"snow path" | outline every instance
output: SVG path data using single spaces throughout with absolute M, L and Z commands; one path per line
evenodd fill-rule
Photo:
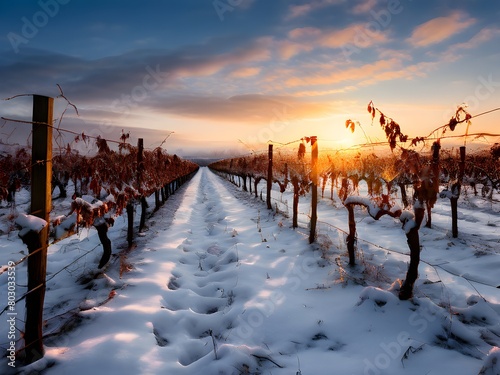
M 203 167 L 182 191 L 170 199 L 181 199 L 170 227 L 147 242 L 147 247 L 141 251 L 135 250 L 128 261 L 135 266 L 135 270 L 125 276 L 126 285 L 108 304 L 85 311 L 83 315 L 93 321 L 82 326 L 77 335 L 72 334 L 66 348 L 48 348 L 47 357 L 53 356 L 58 364 L 49 370 L 48 374 L 67 374 L 73 368 L 83 366 L 90 360 L 97 367 L 114 373 L 145 374 L 169 373 L 174 374 L 213 373 L 238 373 L 257 360 L 252 354 L 265 357 L 262 349 L 251 345 L 254 329 L 263 325 L 263 319 L 272 314 L 283 295 L 272 291 L 276 287 L 297 288 L 313 269 L 307 269 L 307 262 L 312 258 L 297 255 L 309 249 L 304 235 L 286 229 L 280 241 L 275 241 L 283 227 L 267 209 L 261 218 L 260 209 L 238 200 L 221 180 L 207 169 Z M 270 264 L 259 255 L 260 251 L 273 252 L 274 264 Z M 284 246 L 298 241 L 293 255 L 287 256 Z M 253 288 L 251 284 L 263 286 Z M 286 278 L 292 273 L 297 276 Z M 266 290 L 265 284 L 272 286 Z
M 467 300 L 467 304 L 459 311 L 461 321 L 442 307 L 442 283 L 421 283 L 419 288 L 434 299 L 419 295 L 411 301 L 399 301 L 394 291 L 362 286 L 346 281 L 345 268 L 335 265 L 336 260 L 345 256 L 343 246 L 308 245 L 308 233 L 291 230 L 288 221 L 266 209 L 263 203 L 222 180 L 206 168 L 202 169 L 149 220 L 150 227 L 145 237 L 137 237 L 137 248 L 128 254 L 127 262 L 135 267 L 120 279 L 116 269 L 119 264 L 111 264 L 102 277 L 96 280 L 79 315 L 81 321 L 53 340 L 46 340 L 47 354 L 39 368 L 47 375 L 75 373 L 75 369 L 96 374 L 228 374 L 316 375 L 323 374 L 360 374 L 411 375 L 450 373 L 464 375 L 477 374 L 490 347 L 483 342 L 485 338 L 495 344 L 500 336 L 497 306 L 476 298 Z M 404 275 L 405 262 L 386 259 L 380 262 L 390 274 Z M 378 271 L 369 269 L 357 276 L 370 280 Z M 378 238 L 385 232 L 373 226 L 373 238 Z M 111 288 L 115 290 L 106 304 L 95 303 L 106 299 Z M 352 273 L 361 273 L 363 267 L 357 267 Z

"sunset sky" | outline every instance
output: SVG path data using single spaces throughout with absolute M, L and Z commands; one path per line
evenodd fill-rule
M 370 140 L 384 140 L 384 134 L 378 125 L 373 125 L 365 107 L 371 101 L 400 124 L 403 131 L 411 136 L 423 136 L 447 122 L 457 106 L 466 103 L 472 115 L 500 106 L 500 1 L 448 0 L 427 1 L 407 0 L 165 0 L 137 1 L 50 0 L 32 1 L 0 1 L 0 98 L 29 93 L 58 96 L 58 83 L 68 98 L 79 108 L 80 117 L 68 109 L 61 127 L 117 140 L 121 129 L 130 129 L 133 139 L 142 136 L 148 146 L 158 145 L 170 132 L 174 132 L 164 145 L 168 150 L 183 155 L 200 155 L 208 150 L 263 149 L 268 140 L 285 143 L 310 135 L 317 135 L 323 147 L 334 148 L 365 141 L 364 133 L 357 130 L 353 136 L 345 128 L 346 119 L 359 121 Z M 31 115 L 30 97 L 0 102 L 0 116 L 26 119 Z M 470 131 L 500 133 L 500 111 L 474 120 Z M 7 123 L 0 131 L 3 142 L 26 137 L 20 128 L 11 134 Z M 66 103 L 58 98 L 55 115 L 59 116 Z M 465 132 L 465 126 L 456 130 L 459 135 Z

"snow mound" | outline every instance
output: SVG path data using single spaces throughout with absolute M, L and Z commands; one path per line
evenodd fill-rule
M 498 347 L 493 347 L 488 354 L 488 355 L 485 360 L 485 363 L 478 375 L 496 375 L 500 374 L 500 348 Z
M 20 232 L 19 231 L 19 236 L 22 237 L 30 231 L 33 231 L 38 233 L 47 225 L 46 221 L 33 215 L 19 214 L 14 223 L 22 228 Z
M 399 301 L 397 297 L 392 293 L 388 291 L 375 287 L 367 287 L 363 289 L 360 295 L 360 301 L 358 304 L 358 306 L 364 303 L 365 301 L 370 300 L 377 306 L 380 307 L 384 306 L 389 303 L 397 304 Z

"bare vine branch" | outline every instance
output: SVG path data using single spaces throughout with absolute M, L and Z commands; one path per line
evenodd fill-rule
M 56 84 L 60 92 L 60 95 L 57 97 L 60 97 L 66 100 L 69 106 L 72 106 L 75 110 L 76 113 L 79 117 L 79 113 L 78 109 L 75 104 L 74 104 L 65 96 L 61 87 L 59 84 Z
M 15 95 L 11 97 L 5 98 L 2 100 L 7 101 L 20 97 L 33 96 L 36 94 L 17 94 L 19 95 Z

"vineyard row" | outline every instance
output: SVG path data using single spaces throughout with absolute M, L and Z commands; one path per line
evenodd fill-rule
M 111 242 L 107 235 L 109 227 L 114 224 L 114 218 L 126 211 L 128 223 L 127 240 L 130 248 L 134 235 L 134 205 L 141 202 L 140 232 L 145 225 L 147 202 L 146 198 L 155 194 L 155 210 L 198 169 L 198 165 L 166 153 L 160 146 L 154 150 L 144 150 L 143 139 L 139 139 L 137 147 L 127 144 L 125 135 L 119 144 L 118 151 L 111 150 L 107 140 L 100 137 L 94 138 L 97 150 L 94 156 L 83 156 L 67 147 L 53 154 L 53 98 L 33 95 L 32 142 L 31 150 L 24 148 L 0 155 L 0 199 L 8 201 L 12 208 L 11 217 L 20 228 L 19 235 L 28 248 L 29 254 L 15 265 L 27 260 L 28 280 L 28 291 L 16 303 L 25 298 L 26 316 L 24 335 L 25 346 L 22 350 L 26 363 L 31 363 L 43 357 L 44 349 L 42 341 L 43 311 L 46 283 L 47 252 L 50 232 L 57 239 L 75 232 L 81 226 L 96 228 L 104 252 L 97 267 L 102 268 L 109 262 L 112 253 Z M 70 212 L 64 215 L 54 215 L 59 209 L 54 210 L 52 198 L 56 187 L 59 191 L 59 198 L 67 198 L 70 180 L 74 187 Z M 18 213 L 15 208 L 16 193 L 22 186 L 31 193 L 29 214 Z M 91 139 L 81 134 L 85 140 Z
M 440 142 L 434 142 L 429 156 L 419 154 L 415 151 L 402 148 L 400 152 L 393 152 L 388 155 L 363 154 L 347 155 L 321 155 L 315 163 L 306 153 L 306 142 L 300 144 L 296 153 L 284 153 L 248 156 L 223 160 L 211 164 L 210 168 L 234 183 L 237 179 L 243 190 L 258 196 L 257 185 L 263 180 L 268 182 L 266 198 L 269 203 L 272 183 L 281 193 L 293 188 L 292 227 L 298 227 L 298 205 L 300 197 L 319 188 L 323 198 L 327 185 L 330 185 L 330 199 L 334 200 L 334 192 L 348 212 L 347 234 L 346 241 L 350 265 L 355 265 L 356 259 L 355 253 L 357 238 L 354 206 L 362 206 L 371 218 L 377 220 L 386 215 L 400 220 L 410 249 L 410 262 L 406 278 L 401 287 L 399 298 L 406 299 L 412 297 L 414 283 L 418 277 L 418 268 L 421 245 L 419 237 L 419 229 L 424 220 L 427 227 L 432 227 L 432 208 L 439 197 L 449 199 L 451 204 L 452 228 L 452 237 L 458 237 L 457 204 L 463 185 L 471 186 L 475 195 L 479 195 L 478 186 L 484 198 L 492 200 L 494 190 L 498 190 L 500 186 L 500 172 L 498 168 L 499 150 L 498 145 L 493 146 L 490 150 L 467 155 L 465 145 L 456 150 L 441 150 Z M 366 183 L 368 196 L 359 196 L 359 185 L 362 180 Z M 312 196 L 312 208 L 317 202 L 317 198 Z M 408 187 L 412 188 L 412 195 L 408 195 Z M 310 227 L 314 219 L 312 214 Z M 315 172 L 318 177 L 315 182 Z

